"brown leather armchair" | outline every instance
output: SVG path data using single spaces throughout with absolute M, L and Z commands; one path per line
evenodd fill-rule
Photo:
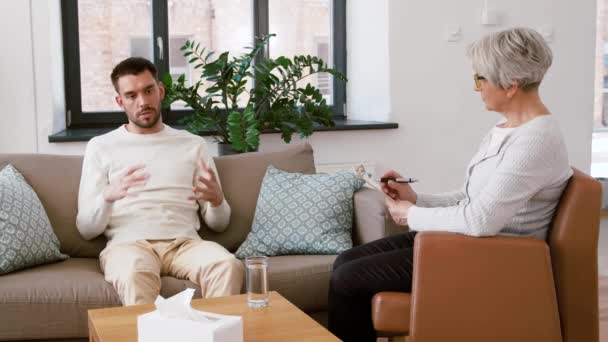
M 472 342 L 501 341 L 536 342 L 553 341 L 576 342 L 595 342 L 599 341 L 597 255 L 601 198 L 601 186 L 595 179 L 575 169 L 561 198 L 546 242 L 530 238 L 505 237 L 477 238 L 456 234 L 436 232 L 426 232 L 416 235 L 412 293 L 380 292 L 372 300 L 372 314 L 374 326 L 380 336 L 396 336 L 409 335 L 409 342 L 463 341 Z

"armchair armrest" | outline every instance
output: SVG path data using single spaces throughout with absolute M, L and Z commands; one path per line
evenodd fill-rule
M 365 187 L 355 193 L 354 198 L 353 238 L 355 245 L 366 243 L 400 232 L 404 232 L 409 229 L 405 226 L 400 226 L 395 223 L 390 216 L 387 211 L 384 200 L 384 195 L 376 190 Z
M 460 340 L 473 341 L 561 341 L 560 324 L 549 250 L 545 241 L 531 238 L 513 237 L 499 237 L 479 238 L 444 232 L 422 232 L 416 236 L 415 246 L 410 333 L 412 342 Z

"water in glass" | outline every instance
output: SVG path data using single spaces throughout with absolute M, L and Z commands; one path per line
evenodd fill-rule
M 268 264 L 267 257 L 262 256 L 260 257 L 248 257 L 246 260 L 246 276 L 247 296 L 247 300 L 249 307 L 265 307 L 269 305 L 267 270 Z

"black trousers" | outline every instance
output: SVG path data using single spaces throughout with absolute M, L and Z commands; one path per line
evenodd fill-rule
M 363 245 L 357 246 L 340 254 L 334 264 L 333 271 L 330 282 L 328 310 L 329 317 L 329 330 L 344 342 L 358 341 L 356 342 L 376 341 L 376 335 L 371 318 L 371 300 L 374 294 L 384 291 L 411 292 L 413 265 L 413 245 L 416 232 L 408 232 L 380 239 Z

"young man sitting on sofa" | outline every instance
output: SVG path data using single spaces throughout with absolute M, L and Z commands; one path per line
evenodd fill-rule
M 107 247 L 100 253 L 100 262 L 106 281 L 112 283 L 124 305 L 152 303 L 160 292 L 162 274 L 189 280 L 200 285 L 203 298 L 239 294 L 242 285 L 244 269 L 242 263 L 218 243 L 201 240 L 197 232 L 199 228 L 198 209 L 209 228 L 221 232 L 228 226 L 230 215 L 230 207 L 225 199 L 204 139 L 184 131 L 174 129 L 162 123 L 161 102 L 164 96 L 164 88 L 158 80 L 156 67 L 145 58 L 133 57 L 120 62 L 112 71 L 111 80 L 117 93 L 116 101 L 127 115 L 128 123 L 111 132 L 94 138 L 88 143 L 85 154 L 79 192 L 77 223 L 78 230 L 85 239 L 92 239 L 103 233 L 108 239 Z

